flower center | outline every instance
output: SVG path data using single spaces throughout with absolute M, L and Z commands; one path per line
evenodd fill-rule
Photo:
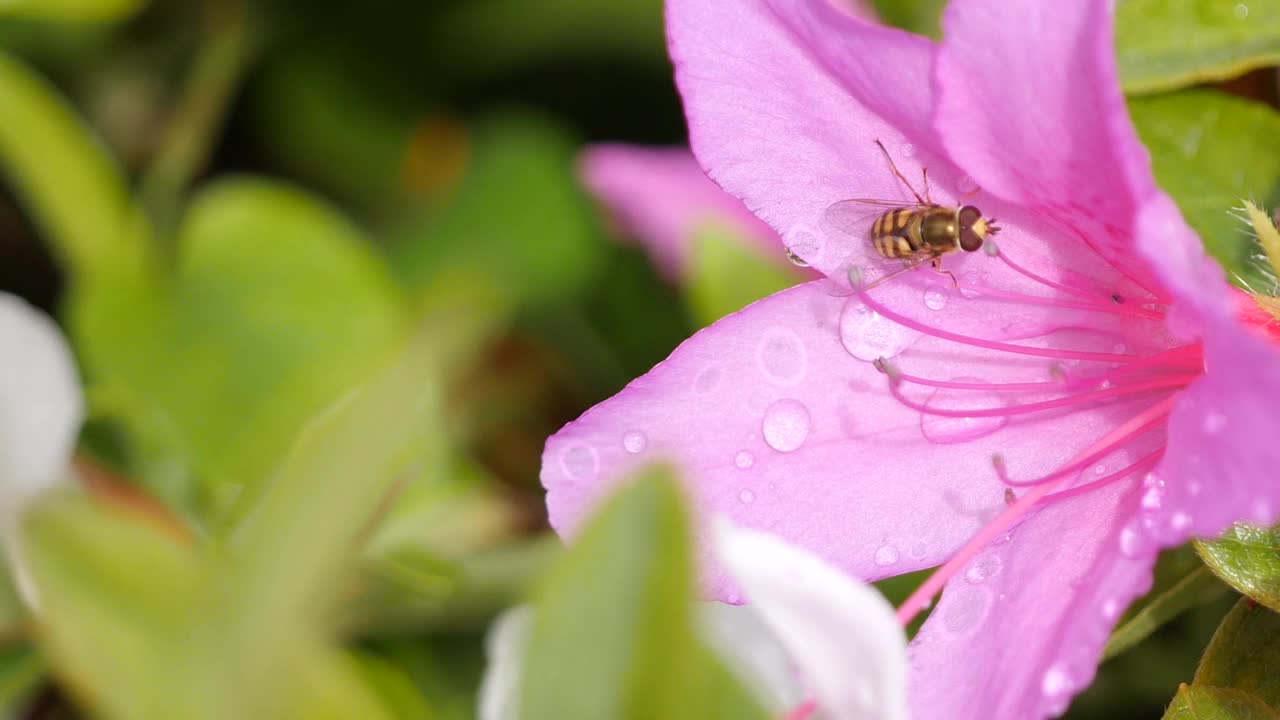
M 989 362 L 1024 362 L 1029 356 L 1054 360 L 1049 380 L 1029 382 L 989 382 L 971 378 L 941 379 L 906 373 L 885 358 L 876 359 L 875 366 L 889 378 L 889 390 L 900 403 L 938 422 L 992 423 L 994 427 L 1015 416 L 1070 413 L 1123 404 L 1128 418 L 1101 435 L 1092 445 L 1055 470 L 1040 477 L 1014 478 L 1000 455 L 993 458 L 993 473 L 1006 487 L 1007 506 L 934 573 L 898 608 L 898 620 L 905 626 L 959 572 L 992 541 L 1008 532 L 1034 508 L 1090 492 L 1152 470 L 1163 456 L 1166 424 L 1176 395 L 1204 371 L 1202 347 L 1195 341 L 1144 353 L 1117 343 L 1110 353 L 1072 342 L 1063 347 L 1045 347 L 973 336 L 943 328 L 899 312 L 871 298 L 867 290 L 858 291 L 859 299 L 868 309 L 904 328 L 976 351 Z M 1147 297 L 1127 297 L 1098 283 L 1068 284 L 1039 275 L 997 250 L 993 254 L 1018 280 L 1017 285 L 1045 290 L 1041 293 L 1018 292 L 973 282 L 958 283 L 959 291 L 969 297 L 982 296 L 990 300 L 1114 316 L 1154 324 L 1165 320 L 1167 307 L 1162 296 L 1154 291 Z M 919 402 L 908 390 L 914 386 L 948 392 L 949 403 Z M 1110 473 L 1099 462 L 1120 451 L 1142 455 Z M 1069 376 L 1062 369 L 1066 364 L 1091 366 L 1091 371 Z M 1082 481 L 1083 471 L 1096 464 L 1096 476 Z

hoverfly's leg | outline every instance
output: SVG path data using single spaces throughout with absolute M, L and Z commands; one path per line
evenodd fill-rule
M 924 189 L 924 197 L 926 202 L 932 204 L 929 182 L 927 172 L 927 167 L 922 166 L 922 174 Z
M 892 170 L 896 176 L 911 192 L 920 204 L 929 204 L 915 189 L 911 184 L 898 169 L 892 158 L 883 144 L 879 139 L 875 139 L 875 144 L 881 149 L 889 163 Z
M 943 269 L 941 265 L 942 260 L 941 256 L 932 257 L 931 264 L 936 272 L 949 276 L 955 289 L 959 289 L 958 281 L 953 272 Z

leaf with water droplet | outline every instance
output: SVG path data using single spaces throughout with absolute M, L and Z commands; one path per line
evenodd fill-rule
M 1268 703 L 1273 709 L 1280 709 L 1280 615 L 1246 598 L 1240 600 L 1223 620 L 1206 649 L 1194 678 L 1194 684 L 1235 689 L 1248 693 Z
M 1213 572 L 1237 590 L 1273 610 L 1280 611 L 1280 528 L 1267 529 L 1244 525 L 1236 525 L 1215 542 L 1195 541 L 1195 549 Z
M 1163 716 L 1163 720 L 1279 720 L 1280 716 L 1264 702 L 1257 698 L 1236 690 L 1203 686 L 1188 686 L 1184 684 L 1179 689 L 1177 694 Z
M 711 718 L 765 718 L 740 685 L 695 637 L 691 615 L 693 572 L 687 512 L 671 475 L 666 470 L 651 470 L 608 500 L 580 533 L 537 592 L 521 691 L 521 718 L 583 718 L 661 717 L 677 720 Z

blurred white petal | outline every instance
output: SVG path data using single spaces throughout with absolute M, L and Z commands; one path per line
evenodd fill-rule
M 0 350 L 4 364 L 0 371 L 0 515 L 12 514 L 41 492 L 64 479 L 83 416 L 83 400 L 72 354 L 59 328 L 51 319 L 16 296 L 0 292 Z
M 763 621 L 786 650 L 815 698 L 824 717 L 834 720 L 904 720 L 906 716 L 906 640 L 891 607 L 875 588 L 858 582 L 809 553 L 768 534 L 736 527 L 723 520 L 716 522 L 714 537 L 718 555 Z
M 524 605 L 511 608 L 500 615 L 491 626 L 486 639 L 487 667 L 479 689 L 479 701 L 478 720 L 519 720 L 519 690 L 525 653 L 533 619 L 533 610 L 531 606 Z
M 781 714 L 804 701 L 804 692 L 787 653 L 754 607 L 729 605 L 717 602 L 700 602 L 698 606 L 699 630 L 703 640 L 713 649 L 724 664 L 730 668 L 764 708 L 774 714 Z

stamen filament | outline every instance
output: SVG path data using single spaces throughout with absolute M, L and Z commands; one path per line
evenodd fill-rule
M 1059 359 L 1069 359 L 1100 362 L 1127 364 L 1142 361 L 1140 356 L 1129 354 L 1106 353 L 1038 348 L 977 338 L 950 332 L 919 322 L 901 315 L 872 300 L 865 291 L 859 291 L 860 298 L 868 307 L 882 316 L 901 325 L 938 338 L 955 342 L 961 344 L 1016 354 Z
M 926 414 L 944 417 L 967 418 L 1000 417 L 1020 415 L 1062 408 L 1098 400 L 1123 397 L 1153 390 L 1185 387 L 1188 381 L 1180 376 L 1162 380 L 1155 380 L 1111 387 L 1062 397 L 1051 400 L 981 409 L 977 408 L 962 409 L 936 408 L 906 398 L 901 392 L 896 383 L 890 382 L 890 391 L 899 402 L 906 406 Z
M 1038 486 L 1060 478 L 1082 469 L 1086 466 L 1101 459 L 1108 453 L 1127 444 L 1161 423 L 1167 418 L 1167 413 L 1151 416 L 1147 424 L 1136 428 L 1126 436 L 1117 440 L 1110 445 L 1091 455 L 1081 456 L 1076 460 L 1045 476 L 1031 480 L 1014 480 L 1009 477 L 1002 458 L 995 464 L 997 475 L 1001 482 L 1012 487 L 1021 487 Z
M 1137 472 L 1143 471 L 1155 466 L 1164 453 L 1164 446 L 1120 470 L 1088 483 L 1048 495 L 1042 501 L 1047 504 L 1090 492 Z
M 922 583 L 903 603 L 897 610 L 897 619 L 904 628 L 944 586 L 951 579 L 994 539 L 1008 530 L 1042 499 L 1061 485 L 1060 481 L 1045 483 L 1033 488 L 1004 509 L 995 519 L 980 530 L 941 567 Z M 1080 457 L 1089 457 L 1099 452 L 1107 452 L 1120 440 L 1147 427 L 1168 415 L 1174 404 L 1175 396 L 1171 395 L 1114 429 L 1082 453 Z
M 1125 316 L 1159 320 L 1164 318 L 1163 314 L 1127 305 L 1120 305 L 1113 303 L 1102 303 L 1085 300 L 1065 300 L 1057 298 L 1036 296 L 961 282 L 960 286 L 961 292 L 967 289 L 978 294 L 1018 302 L 1070 309 L 1079 309 Z
M 1013 270 L 1038 283 L 1050 288 L 1088 300 L 1097 300 L 1093 294 L 1081 289 L 1051 280 L 1031 271 L 1016 263 L 1003 251 L 996 256 Z

